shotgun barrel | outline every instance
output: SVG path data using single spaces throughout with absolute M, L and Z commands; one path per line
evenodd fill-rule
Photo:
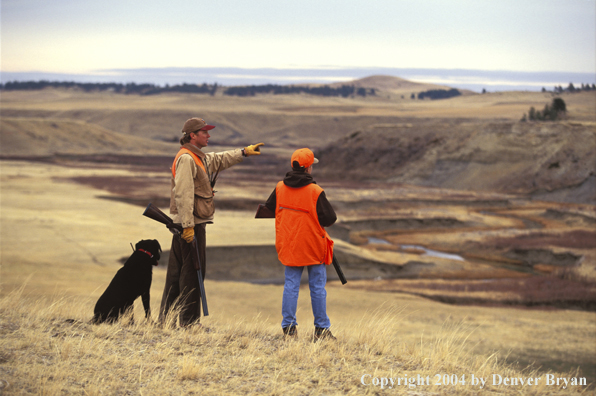
M 209 314 L 206 297 L 203 276 L 201 269 L 201 264 L 199 251 L 196 236 L 191 244 L 191 246 L 193 256 L 193 260 L 195 263 L 195 268 L 197 272 L 198 279 L 203 311 L 204 316 L 208 316 Z
M 342 284 L 342 285 L 347 283 L 347 281 L 339 264 L 336 258 L 335 254 L 333 254 L 333 258 L 332 262 L 335 269 Z
M 173 223 L 173 220 L 157 207 L 150 202 L 147 207 L 143 213 L 143 215 L 161 223 L 165 225 L 171 232 L 175 234 L 177 233 L 181 233 L 183 229 L 181 225 Z

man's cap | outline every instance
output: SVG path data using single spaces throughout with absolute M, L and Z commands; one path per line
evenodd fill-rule
M 306 148 L 302 148 L 295 151 L 292 155 L 291 160 L 291 164 L 293 168 L 296 168 L 295 164 L 296 162 L 300 167 L 307 168 L 313 164 L 315 164 L 319 162 L 317 158 L 315 158 L 313 153 L 310 149 Z
M 184 125 L 182 129 L 182 133 L 186 134 L 199 131 L 200 130 L 210 130 L 216 127 L 212 125 L 208 125 L 202 118 L 192 118 L 188 120 L 187 120 Z

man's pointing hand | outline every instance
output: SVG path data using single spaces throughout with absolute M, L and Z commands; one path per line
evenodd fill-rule
M 260 146 L 264 146 L 264 143 L 256 143 L 258 144 L 248 146 L 244 148 L 244 152 L 246 156 L 256 155 L 260 155 L 261 154 L 260 150 Z

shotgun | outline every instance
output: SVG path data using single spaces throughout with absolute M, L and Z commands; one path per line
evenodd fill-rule
M 347 281 L 339 264 L 336 258 L 335 254 L 333 254 L 333 258 L 332 263 L 335 269 L 342 284 L 342 285 L 347 283 Z
M 181 234 L 183 230 L 182 226 L 179 224 L 175 224 L 171 218 L 151 203 L 149 204 L 143 213 L 143 215 L 161 223 L 166 225 L 167 228 L 174 234 Z M 209 315 L 204 284 L 202 275 L 200 258 L 196 236 L 191 243 L 191 252 L 197 273 L 204 317 Z

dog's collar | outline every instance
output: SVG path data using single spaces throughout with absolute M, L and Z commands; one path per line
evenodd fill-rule
M 145 253 L 151 257 L 152 258 L 154 257 L 152 253 L 143 249 L 137 249 L 137 250 Z

